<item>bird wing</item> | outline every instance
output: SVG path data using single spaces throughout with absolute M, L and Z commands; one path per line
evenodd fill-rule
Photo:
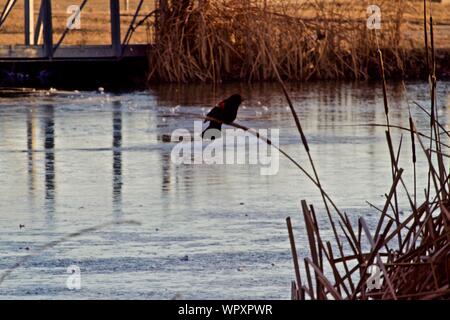
M 218 119 L 220 119 L 222 113 L 222 109 L 218 108 L 219 107 L 214 107 L 214 108 L 210 110 L 210 111 L 207 115 L 207 117 Z M 205 119 L 204 123 L 210 120 Z

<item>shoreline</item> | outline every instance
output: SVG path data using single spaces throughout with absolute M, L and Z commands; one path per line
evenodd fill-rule
M 211 81 L 200 81 L 172 82 L 152 79 L 148 82 L 149 62 L 148 57 L 134 57 L 117 60 L 93 61 L 60 61 L 56 60 L 50 61 L 30 61 L 26 62 L 16 61 L 3 62 L 0 66 L 0 87 L 10 88 L 15 87 L 33 88 L 42 89 L 49 88 L 87 90 L 97 90 L 100 86 L 110 91 L 135 90 L 144 89 L 153 84 L 182 84 L 215 83 Z M 396 67 L 387 70 L 386 79 L 395 81 L 400 80 L 426 80 L 426 67 L 423 62 L 425 53 L 423 49 L 409 49 L 402 52 L 403 68 Z M 368 66 L 367 70 L 368 78 L 357 79 L 350 74 L 335 78 L 314 76 L 307 81 L 302 81 L 298 79 L 283 79 L 289 83 L 304 83 L 320 81 L 366 81 L 379 80 L 378 64 L 374 63 Z M 435 50 L 437 78 L 439 80 L 450 80 L 450 48 L 439 48 Z M 217 83 L 247 82 L 254 83 L 271 82 L 277 79 L 250 81 L 244 78 L 234 77 L 227 77 Z M 389 62 L 397 58 L 389 50 L 383 50 L 384 59 Z

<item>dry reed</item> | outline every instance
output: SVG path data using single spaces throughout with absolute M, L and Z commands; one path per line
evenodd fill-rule
M 259 38 L 260 57 L 266 57 L 270 69 L 265 70 L 266 74 L 271 74 L 281 85 L 297 126 L 303 146 L 308 154 L 312 173 L 269 140 L 236 123 L 230 125 L 249 131 L 278 150 L 299 168 L 321 192 L 330 223 L 333 229 L 334 239 L 328 241 L 323 238 L 314 207 L 303 200 L 301 205 L 307 233 L 310 252 L 310 257 L 303 259 L 304 273 L 307 279 L 302 279 L 301 266 L 297 252 L 291 218 L 287 217 L 287 225 L 294 264 L 295 278 L 291 287 L 291 298 L 296 299 L 351 299 L 450 299 L 450 175 L 444 165 L 444 157 L 449 157 L 442 149 L 450 147 L 440 141 L 443 134 L 450 135 L 439 121 L 435 105 L 437 84 L 433 38 L 433 23 L 430 17 L 429 27 L 431 45 L 426 43 L 427 52 L 425 60 L 429 61 L 426 68 L 430 81 L 430 93 L 431 108 L 429 112 L 422 106 L 416 103 L 430 118 L 430 135 L 417 131 L 413 117 L 409 117 L 409 129 L 391 123 L 389 116 L 390 109 L 385 81 L 389 66 L 385 59 L 381 45 L 384 41 L 375 33 L 371 34 L 375 40 L 373 50 L 374 54 L 372 62 L 380 72 L 379 78 L 383 81 L 383 100 L 386 119 L 386 124 L 370 124 L 368 125 L 386 128 L 386 138 L 391 162 L 392 184 L 382 209 L 370 204 L 380 215 L 376 229 L 371 231 L 364 218 L 359 218 L 356 228 L 347 215 L 341 213 L 321 184 L 308 145 L 307 139 L 282 79 L 284 70 L 277 59 L 277 52 L 272 52 L 268 38 Z M 409 131 L 412 147 L 412 164 L 414 168 L 414 193 L 412 197 L 403 177 L 404 169 L 399 167 L 399 156 L 404 138 L 400 139 L 399 146 L 395 149 L 391 134 L 393 130 Z M 416 162 L 418 150 L 422 150 L 428 161 L 429 182 L 425 191 L 426 199 L 418 206 L 417 201 Z M 401 218 L 398 200 L 400 188 L 406 195 L 411 211 Z M 373 279 L 369 272 L 373 266 L 379 267 L 379 287 L 372 283 Z M 425 138 L 430 144 L 425 146 Z M 337 245 L 338 252 L 334 251 Z
M 384 40 L 375 33 L 371 35 L 375 40 L 373 49 L 373 65 L 377 66 L 383 83 L 383 100 L 386 119 L 386 124 L 368 124 L 374 126 L 387 128 L 386 137 L 391 162 L 392 184 L 382 209 L 370 204 L 380 215 L 376 229 L 371 231 L 364 218 L 359 218 L 357 227 L 353 226 L 348 216 L 341 213 L 321 184 L 308 145 L 307 139 L 282 79 L 286 74 L 277 57 L 277 51 L 272 50 L 270 41 L 266 37 L 258 38 L 259 48 L 258 59 L 266 58 L 267 69 L 262 69 L 261 73 L 249 73 L 254 76 L 263 74 L 274 78 L 280 83 L 289 105 L 300 135 L 302 143 L 308 155 L 313 174 L 268 139 L 261 136 L 244 126 L 233 122 L 232 126 L 248 131 L 278 150 L 293 163 L 320 190 L 333 231 L 334 239 L 328 241 L 323 238 L 314 207 L 305 201 L 301 204 L 310 250 L 310 257 L 304 259 L 304 273 L 307 279 L 302 279 L 300 267 L 291 219 L 287 217 L 287 224 L 296 280 L 292 283 L 291 292 L 292 299 L 364 299 L 450 299 L 450 175 L 444 165 L 444 157 L 450 157 L 441 150 L 450 147 L 441 142 L 441 136 L 448 133 L 439 121 L 435 107 L 436 77 L 435 58 L 433 40 L 433 23 L 431 17 L 429 23 L 431 45 L 425 43 L 428 50 L 425 60 L 429 61 L 426 68 L 430 80 L 431 108 L 430 113 L 422 106 L 416 103 L 430 118 L 430 135 L 418 132 L 413 117 L 409 117 L 409 129 L 390 123 L 388 97 L 385 83 L 386 73 L 390 70 L 381 46 Z M 412 164 L 414 168 L 414 192 L 413 197 L 403 179 L 404 169 L 399 167 L 399 156 L 404 138 L 400 139 L 399 146 L 395 149 L 391 134 L 391 130 L 403 130 L 409 132 L 412 146 Z M 422 150 L 428 161 L 429 183 L 425 191 L 426 199 L 421 205 L 417 204 L 416 160 L 418 150 Z M 178 65 L 179 73 L 171 73 L 171 66 L 166 69 L 167 75 L 172 75 L 171 81 L 188 80 L 192 79 L 213 80 L 222 71 L 212 64 L 207 75 L 198 68 L 194 71 L 187 65 Z M 406 195 L 410 208 L 410 213 L 401 218 L 398 200 L 400 188 Z M 369 270 L 376 265 L 380 271 L 380 286 L 374 288 L 370 286 L 372 279 Z M 166 62 L 170 64 L 175 56 L 170 56 Z M 181 52 L 176 58 L 182 60 L 184 56 Z M 205 66 L 208 66 L 208 58 L 204 58 Z M 334 251 L 336 247 L 331 244 L 336 243 L 339 252 Z M 424 139 L 428 139 L 429 145 L 425 145 Z M 217 52 L 210 52 L 212 58 Z M 215 59 L 211 61 L 223 61 Z
M 159 9 L 158 27 L 156 44 L 149 54 L 150 66 L 149 80 L 175 82 L 240 80 L 255 81 L 278 80 L 271 63 L 271 58 L 283 80 L 338 79 L 365 79 L 378 76 L 377 70 L 372 68 L 377 58 L 375 53 L 376 43 L 374 35 L 367 27 L 367 8 L 370 3 L 366 1 L 345 0 L 341 1 L 311 0 L 307 1 L 235 0 L 187 0 L 183 1 L 167 1 L 165 5 Z M 402 50 L 399 46 L 404 12 L 408 6 L 405 0 L 389 1 L 377 1 L 383 13 L 382 19 L 382 32 L 379 37 L 380 46 L 385 54 L 385 71 L 387 76 L 402 74 L 403 67 Z
M 428 137 L 428 144 L 423 140 L 425 135 L 418 132 L 411 114 L 409 118 L 409 128 L 400 128 L 410 132 L 412 151 L 411 159 L 414 170 L 414 195 L 411 195 L 403 179 L 403 169 L 399 167 L 399 156 L 402 143 L 402 138 L 396 151 L 390 131 L 401 127 L 390 124 L 387 91 L 384 81 L 385 75 L 383 56 L 378 49 L 380 71 L 383 82 L 383 97 L 386 119 L 386 138 L 390 156 L 393 182 L 382 209 L 370 205 L 379 212 L 380 216 L 375 230 L 370 230 L 364 218 L 359 218 L 357 227 L 352 225 L 347 215 L 338 213 L 337 218 L 333 217 L 332 224 L 338 224 L 349 250 L 345 254 L 340 251 L 337 256 L 330 241 L 323 240 L 313 207 L 302 201 L 302 209 L 308 237 L 311 258 L 304 259 L 305 282 L 301 279 L 291 220 L 287 218 L 287 224 L 293 255 L 296 280 L 292 285 L 292 299 L 310 299 L 363 299 L 450 299 L 450 221 L 449 170 L 444 165 L 445 154 L 442 150 L 449 147 L 441 143 L 441 136 L 447 133 L 439 121 L 436 106 L 436 74 L 433 35 L 433 19 L 429 17 L 430 45 L 426 37 L 427 54 L 425 58 L 430 82 L 430 112 L 416 103 L 430 118 L 430 133 Z M 417 207 L 416 159 L 417 155 L 416 143 L 420 148 L 426 157 L 428 165 L 428 185 L 425 191 L 425 201 Z M 400 211 L 397 202 L 399 189 L 403 190 L 410 206 L 408 214 L 400 220 Z M 377 276 L 369 273 L 370 269 L 376 266 L 381 273 Z M 339 244 L 341 240 L 335 233 L 335 241 Z M 428 22 L 425 14 L 425 33 Z

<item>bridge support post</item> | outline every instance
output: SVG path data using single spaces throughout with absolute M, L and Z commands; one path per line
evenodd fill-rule
M 34 0 L 24 0 L 24 19 L 25 17 L 24 25 L 25 41 L 25 45 L 34 45 Z
M 50 59 L 53 57 L 53 36 L 52 21 L 52 17 L 51 0 L 42 0 L 42 4 L 41 2 L 42 8 L 43 26 L 44 42 L 44 46 L 47 57 Z
M 119 0 L 110 0 L 110 9 L 111 31 L 111 37 L 112 49 L 115 56 L 117 57 L 121 56 L 122 52 L 121 40 L 120 21 L 120 4 Z

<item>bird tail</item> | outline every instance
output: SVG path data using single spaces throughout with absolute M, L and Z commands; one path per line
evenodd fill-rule
M 201 134 L 202 140 L 204 137 L 205 133 L 209 128 L 208 126 Z
M 221 123 L 216 122 L 212 121 L 211 120 L 207 128 L 203 131 L 201 135 L 202 139 L 204 138 L 206 132 L 211 129 L 215 129 L 220 131 L 221 129 Z
M 211 121 L 208 126 L 207 126 L 205 130 L 203 130 L 203 132 L 201 134 L 202 139 L 203 139 L 206 132 L 207 131 L 211 128 Z

